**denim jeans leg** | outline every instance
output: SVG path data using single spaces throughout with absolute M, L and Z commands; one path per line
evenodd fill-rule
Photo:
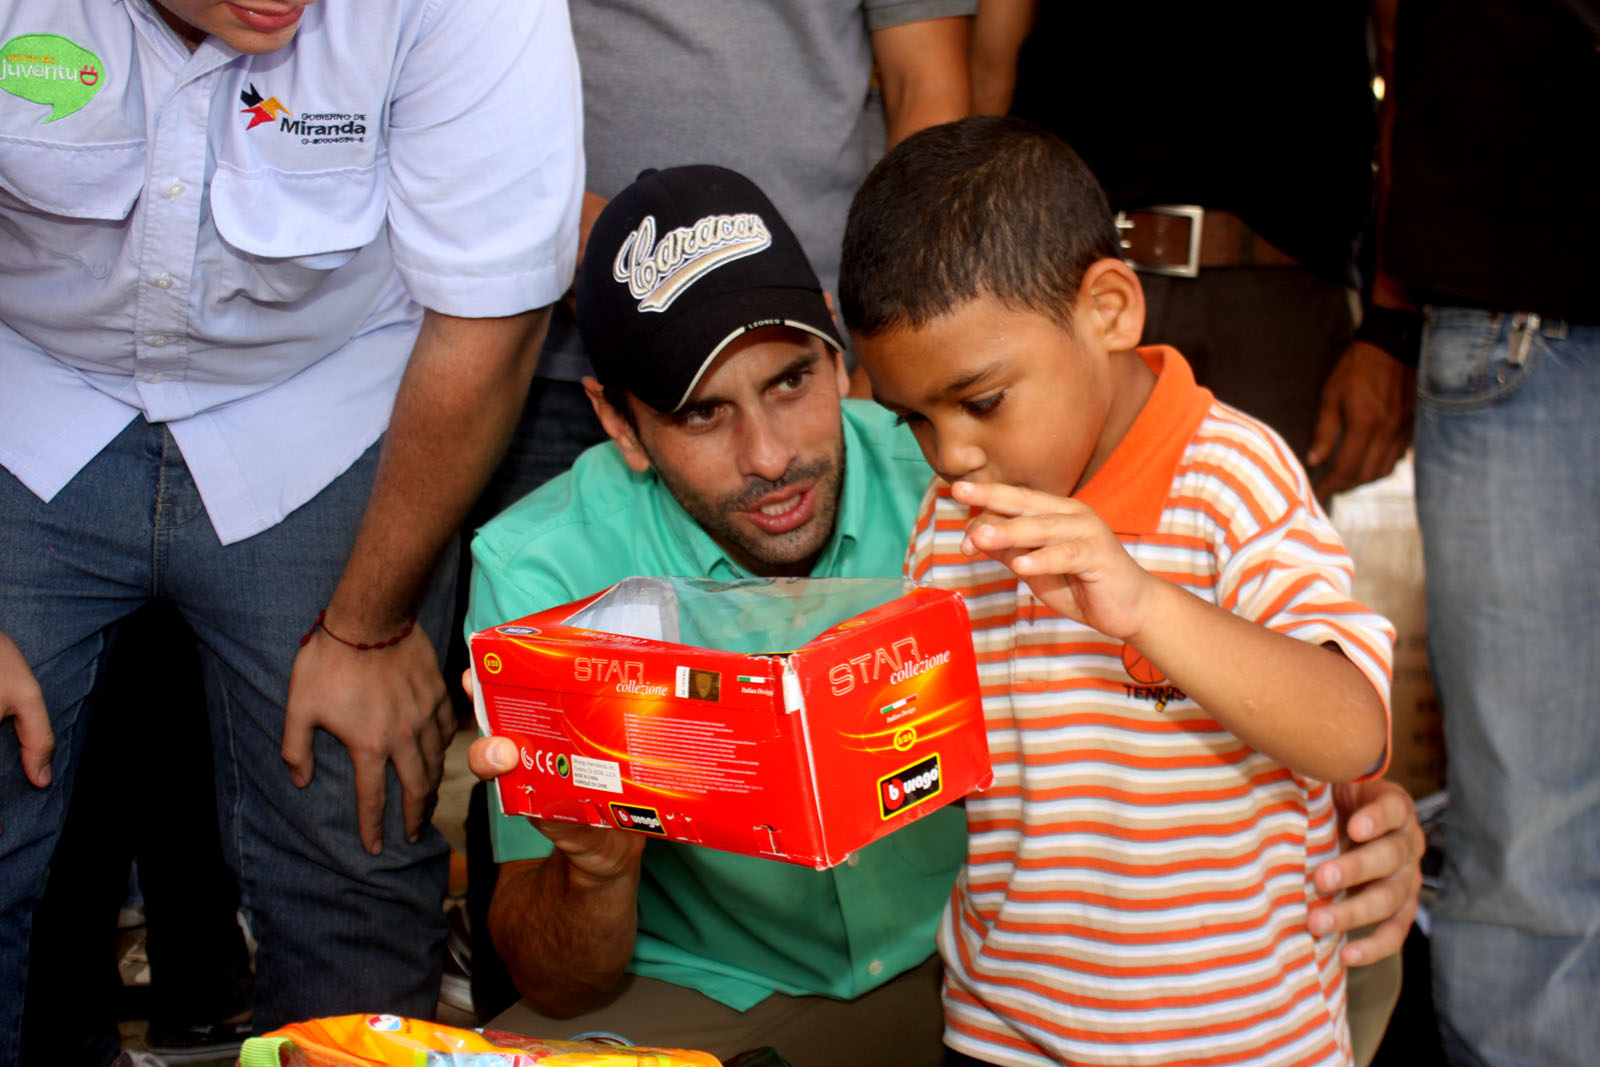
M 1600 328 L 1545 324 L 1519 356 L 1512 316 L 1467 309 L 1430 309 L 1420 372 L 1416 446 L 1418 506 L 1425 547 L 1430 655 L 1445 722 L 1451 805 L 1446 828 L 1446 862 L 1432 930 L 1436 1003 L 1448 1043 L 1468 1065 L 1555 1067 L 1600 1064 L 1600 737 L 1591 703 L 1600 686 L 1600 574 L 1594 559 L 1600 536 Z
M 351 759 L 341 742 L 323 730 L 315 734 L 313 782 L 298 790 L 280 754 L 285 700 L 299 640 L 326 605 L 350 552 L 376 470 L 378 446 L 374 445 L 352 468 L 277 526 L 233 545 L 220 546 L 182 461 L 166 473 L 157 545 L 167 562 L 167 592 L 191 625 L 199 642 L 211 714 L 224 852 L 235 867 L 257 941 L 255 1026 L 259 1031 L 313 1016 L 375 1011 L 431 1018 L 438 994 L 446 925 L 442 910 L 448 874 L 448 846 L 429 822 L 416 845 L 405 842 L 398 782 L 390 766 L 382 853 L 370 856 L 359 840 Z M 419 623 L 439 648 L 453 597 L 455 546 L 451 544 L 419 615 Z
M 0 630 L 14 640 L 41 686 L 57 742 L 50 786 L 36 790 L 22 774 L 15 733 L 9 724 L 0 724 L 0 976 L 0 1066 L 18 1063 L 24 986 L 34 905 L 42 894 L 72 788 L 89 707 L 112 625 L 147 599 L 151 590 L 149 518 L 155 483 L 155 455 L 143 419 L 134 421 L 48 503 L 40 500 L 5 469 L 0 468 Z

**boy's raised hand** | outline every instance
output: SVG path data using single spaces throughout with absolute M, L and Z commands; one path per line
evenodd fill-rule
M 1126 640 L 1138 634 L 1146 624 L 1155 577 L 1139 566 L 1092 508 L 1076 500 L 1016 486 L 958 481 L 952 485 L 952 497 L 960 503 L 984 510 L 968 526 L 961 550 L 968 555 L 985 554 L 1008 566 L 1047 606 L 1108 636 Z

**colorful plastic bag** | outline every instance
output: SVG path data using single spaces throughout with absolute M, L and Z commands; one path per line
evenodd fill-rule
M 721 1067 L 719 1059 L 702 1052 L 671 1049 L 637 1048 L 600 1041 L 566 1041 L 529 1038 L 496 1031 L 475 1031 L 391 1015 L 347 1015 L 293 1024 L 246 1041 L 240 1055 L 240 1067 Z

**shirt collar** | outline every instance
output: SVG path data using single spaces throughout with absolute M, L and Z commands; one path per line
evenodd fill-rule
M 157 0 L 112 0 L 124 7 L 135 27 L 135 31 L 146 39 L 148 45 L 166 50 L 175 70 L 185 70 L 190 77 L 197 77 L 227 64 L 240 57 L 242 53 L 210 34 L 191 52 L 176 31 L 169 26 L 155 8 Z
M 862 465 L 854 460 L 867 446 L 851 419 L 841 413 L 844 441 L 844 478 L 834 530 L 813 568 L 812 575 L 825 577 L 839 574 L 849 555 L 855 552 L 868 506 L 867 494 L 872 490 L 862 473 Z M 695 576 L 718 579 L 755 577 L 748 570 L 738 564 L 681 506 L 663 481 L 652 470 L 661 503 L 662 523 L 668 533 L 676 539 L 681 553 L 694 563 Z
M 1103 465 L 1073 497 L 1090 506 L 1117 534 L 1140 535 L 1156 532 L 1173 482 L 1188 443 L 1214 401 L 1211 392 L 1196 383 L 1189 365 L 1177 350 L 1166 345 L 1137 348 L 1137 353 L 1157 376 L 1156 383 L 1137 418 Z

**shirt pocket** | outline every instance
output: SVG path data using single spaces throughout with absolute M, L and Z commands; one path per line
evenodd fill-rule
M 376 166 L 307 173 L 275 171 L 244 172 L 222 167 L 214 174 L 209 193 L 213 221 L 222 245 L 214 268 L 217 274 L 216 296 L 223 301 L 239 295 L 263 303 L 295 303 L 310 294 L 335 271 L 345 266 L 375 243 L 385 224 L 387 201 L 383 170 Z
M 59 268 L 63 260 L 76 262 L 96 278 L 106 278 L 121 253 L 128 233 L 130 216 L 144 186 L 145 150 L 141 140 L 72 146 L 0 136 L 0 273 Z

